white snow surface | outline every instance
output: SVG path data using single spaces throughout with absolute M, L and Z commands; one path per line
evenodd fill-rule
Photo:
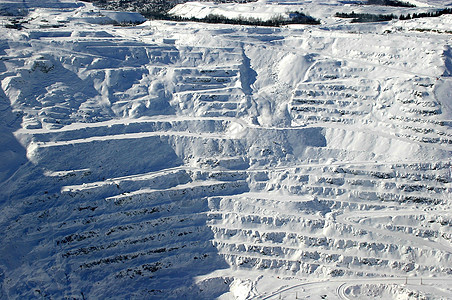
M 219 15 L 231 18 L 252 18 L 266 20 L 279 17 L 288 18 L 290 12 L 291 12 L 303 9 L 301 5 L 285 5 L 283 4 L 277 5 L 277 3 L 269 4 L 261 1 L 257 2 L 244 3 L 239 6 L 234 3 L 228 3 L 198 2 L 189 2 L 177 5 L 169 13 L 173 15 L 183 16 L 189 18 L 196 18 L 201 19 L 206 17 L 209 15 Z
M 417 1 L 425 6 L 411 9 L 356 5 L 351 1 L 262 1 L 244 4 L 185 3 L 174 8 L 174 14 L 199 17 L 210 13 L 270 18 L 294 7 L 321 20 L 321 25 L 293 25 L 279 28 L 161 21 L 147 21 L 137 26 L 123 26 L 144 21 L 137 13 L 103 11 L 88 3 L 69 0 L 0 1 L 0 210 L 0 299 L 216 299 L 452 299 L 452 264 L 452 45 L 450 16 L 357 25 L 333 16 L 336 11 L 404 13 L 446 7 L 447 1 Z M 22 29 L 11 28 L 20 22 Z

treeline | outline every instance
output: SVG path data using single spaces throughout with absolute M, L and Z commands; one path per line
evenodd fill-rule
M 406 15 L 402 15 L 398 18 L 401 20 L 405 20 L 418 18 L 431 17 L 438 17 L 442 15 L 448 14 L 452 14 L 452 8 L 448 8 L 433 12 L 421 13 L 413 13 L 411 16 L 410 14 Z
M 397 15 L 391 14 L 387 15 L 379 14 L 357 13 L 353 12 L 349 13 L 341 13 L 337 12 L 334 17 L 345 18 L 352 18 L 351 23 L 375 22 L 389 21 L 395 19 L 405 20 L 417 18 L 432 17 L 438 17 L 445 14 L 452 14 L 452 8 L 447 8 L 438 11 L 422 13 L 416 13 L 405 15 L 395 16 Z
M 366 4 L 373 5 L 391 6 L 398 7 L 416 7 L 416 6 L 410 3 L 396 0 L 368 0 Z
M 339 12 L 335 14 L 335 17 L 344 18 L 352 18 L 351 22 L 354 23 L 374 22 L 378 22 L 387 21 L 398 18 L 397 16 L 392 14 L 388 15 L 379 14 L 357 13 L 353 12 L 349 13 L 339 13 Z
M 177 16 L 166 14 L 154 14 L 145 16 L 153 19 L 157 19 L 173 21 L 179 21 L 198 22 L 220 24 L 242 25 L 249 26 L 260 26 L 277 27 L 292 24 L 301 24 L 316 25 L 320 24 L 320 21 L 301 12 L 291 12 L 288 19 L 281 17 L 276 17 L 269 20 L 263 20 L 256 18 L 246 18 L 242 17 L 236 18 L 228 18 L 224 16 L 220 15 L 211 14 L 203 18 L 189 18 Z

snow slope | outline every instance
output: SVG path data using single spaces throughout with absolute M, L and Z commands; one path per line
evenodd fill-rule
M 336 8 L 354 9 L 353 5 L 329 0 L 321 4 L 299 2 L 305 12 L 318 12 L 324 24 L 318 26 L 294 25 L 282 28 L 273 28 L 158 21 L 147 21 L 138 26 L 114 26 L 118 23 L 135 23 L 143 20 L 138 14 L 102 11 L 89 4 L 71 1 L 28 1 L 1 1 L 2 7 L 13 8 L 23 29 L 0 27 L 0 146 L 0 283 L 0 298 L 151 299 L 240 299 L 313 298 L 342 299 L 375 297 L 448 299 L 452 297 L 452 214 L 451 210 L 452 170 L 451 89 L 452 83 L 451 16 L 357 25 L 331 17 Z M 242 5 L 235 4 L 228 10 L 256 6 L 257 11 L 270 12 L 267 2 Z M 2 16 L 2 25 L 13 24 L 12 16 Z M 386 8 L 367 8 L 377 12 Z
M 302 9 L 302 5 L 270 5 L 263 4 L 260 2 L 255 2 L 245 3 L 238 6 L 234 3 L 223 3 L 225 4 L 206 2 L 187 2 L 174 7 L 170 12 L 171 15 L 177 15 L 189 18 L 204 18 L 210 15 L 217 15 L 226 16 L 229 18 L 254 18 L 263 20 L 267 20 L 279 17 L 288 18 L 290 12 L 297 11 Z

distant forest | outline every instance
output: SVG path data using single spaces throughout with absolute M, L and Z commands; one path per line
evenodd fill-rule
M 230 19 L 223 16 L 215 15 L 210 15 L 202 19 L 178 17 L 169 15 L 168 11 L 178 4 L 184 3 L 191 0 L 82 0 L 87 2 L 91 2 L 100 7 L 107 9 L 119 11 L 132 11 L 141 13 L 144 16 L 151 19 L 158 19 L 178 21 L 196 21 L 210 23 L 237 24 L 244 25 L 269 26 L 278 26 L 290 24 L 320 24 L 320 21 L 301 12 L 293 12 L 290 19 L 276 18 L 271 20 L 265 21 L 253 18 L 246 18 Z M 415 18 L 436 17 L 446 14 L 452 14 L 452 8 L 446 8 L 441 10 L 403 15 L 386 14 L 350 13 L 343 13 L 337 12 L 335 16 L 341 18 L 352 18 L 351 23 L 377 22 L 388 21 L 394 19 L 406 20 Z M 368 0 L 365 2 L 357 2 L 362 4 L 404 7 L 415 7 L 415 5 L 407 2 L 396 0 Z M 257 0 L 215 0 L 216 3 L 243 3 L 254 2 Z M 201 1 L 212 1 L 210 0 L 198 0 Z
M 410 3 L 396 0 L 368 0 L 366 4 L 373 5 L 393 6 L 396 7 L 416 7 L 416 6 Z
M 357 13 L 353 12 L 349 13 L 336 13 L 335 16 L 341 18 L 352 18 L 351 23 L 375 22 L 388 21 L 394 19 L 406 20 L 410 19 L 430 17 L 438 17 L 442 15 L 448 14 L 452 14 L 452 8 L 447 8 L 441 10 L 429 12 L 421 13 L 416 13 L 404 15 L 397 16 L 393 14 L 383 15 L 385 14 L 377 14 Z
M 344 18 L 352 18 L 351 23 L 375 22 L 388 21 L 393 19 L 397 19 L 398 18 L 396 15 L 392 14 L 388 15 L 378 14 L 358 13 L 352 12 L 350 13 L 337 13 L 336 12 L 335 17 Z
M 187 2 L 190 0 L 83 0 L 87 2 L 91 2 L 100 7 L 107 9 L 121 11 L 133 11 L 138 12 L 147 18 L 154 19 L 178 21 L 193 21 L 209 23 L 230 24 L 257 26 L 281 26 L 291 24 L 312 24 L 310 25 L 320 24 L 320 21 L 312 17 L 301 12 L 295 11 L 289 13 L 289 19 L 278 17 L 266 21 L 255 18 L 237 18 L 233 19 L 218 15 L 210 15 L 204 18 L 187 18 L 169 15 L 168 11 L 178 4 Z M 215 3 L 241 3 L 254 2 L 255 0 L 251 1 L 247 0 L 220 0 Z
M 178 4 L 185 3 L 191 0 L 84 0 L 82 1 L 94 3 L 96 5 L 105 9 L 120 11 L 129 11 L 138 12 L 144 16 L 148 18 L 168 18 L 166 13 Z M 257 0 L 216 0 L 213 2 L 222 3 L 241 3 L 254 2 Z M 207 0 L 198 0 L 201 1 L 209 1 Z
M 290 19 L 287 19 L 280 17 L 273 18 L 269 20 L 262 20 L 255 18 L 237 18 L 233 19 L 229 18 L 219 15 L 209 15 L 206 17 L 201 19 L 191 18 L 186 18 L 174 16 L 169 17 L 171 20 L 180 21 L 193 21 L 209 23 L 222 24 L 235 24 L 239 25 L 260 26 L 265 26 L 276 27 L 291 24 L 306 24 L 315 25 L 320 24 L 320 21 L 310 16 L 306 15 L 301 12 L 289 12 Z
M 148 18 L 167 18 L 167 12 L 178 4 L 184 3 L 193 0 L 82 0 L 84 1 L 93 3 L 100 7 L 107 9 L 119 11 L 132 11 L 141 13 L 144 16 Z M 415 5 L 407 2 L 396 0 L 368 0 L 365 2 L 356 2 L 369 5 L 378 5 L 402 7 L 415 7 Z M 243 3 L 254 2 L 258 0 L 198 0 L 202 2 L 207 1 L 218 3 Z

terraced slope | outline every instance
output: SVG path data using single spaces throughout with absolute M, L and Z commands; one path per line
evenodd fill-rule
M 452 279 L 451 174 L 450 80 L 447 57 L 440 53 L 451 44 L 446 34 L 419 36 L 415 33 L 378 34 L 380 29 L 366 25 L 357 33 L 336 28 L 334 34 L 322 28 L 260 28 L 161 22 L 150 22 L 134 28 L 87 24 L 93 6 L 58 9 L 41 8 L 40 18 L 29 18 L 22 31 L 2 28 L 1 58 L 2 144 L 1 220 L 0 274 L 2 298 L 173 298 L 210 299 L 221 296 L 267 297 L 278 295 L 258 286 L 263 277 L 282 276 L 303 280 L 333 279 L 342 282 L 370 277 L 404 278 L 408 276 L 438 277 L 445 281 Z M 395 48 L 409 36 L 424 46 L 407 43 Z M 334 296 L 351 295 L 345 285 Z M 450 296 L 451 289 L 440 290 Z

